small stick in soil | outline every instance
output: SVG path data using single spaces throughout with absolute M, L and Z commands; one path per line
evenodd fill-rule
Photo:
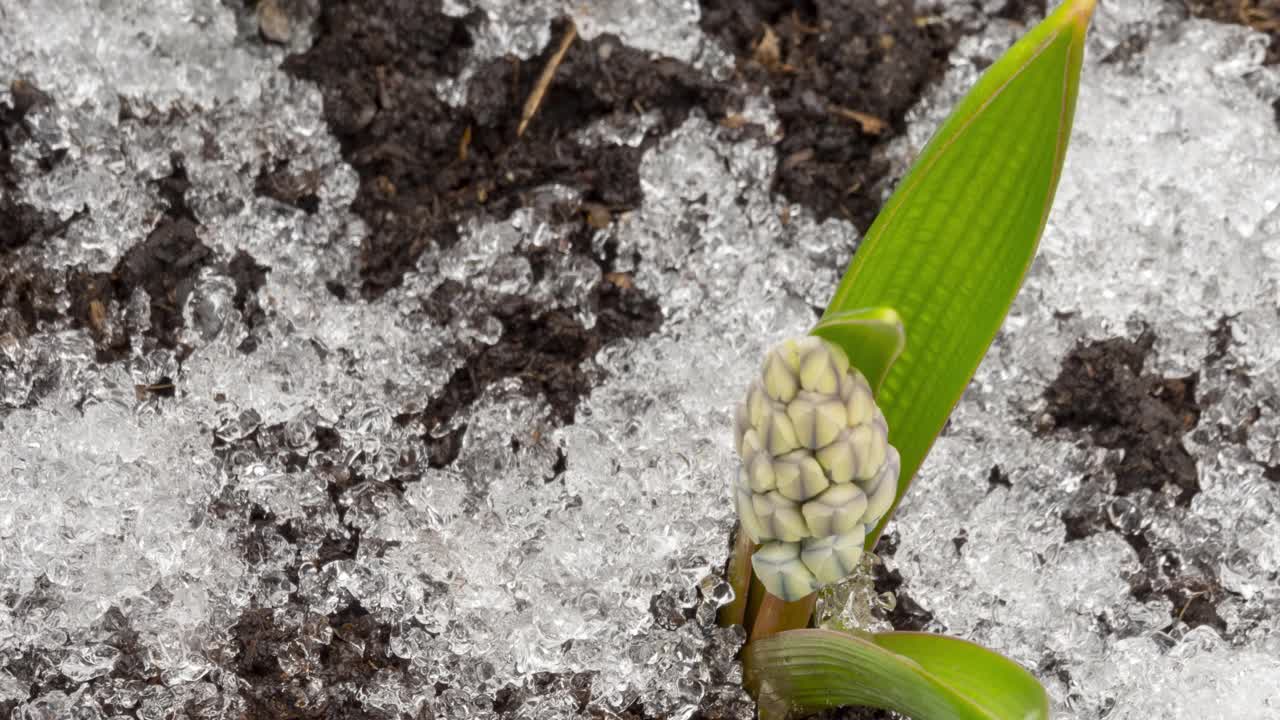
M 517 138 L 521 137 L 541 106 L 546 92 L 558 68 L 577 34 L 576 26 L 570 19 L 568 27 L 557 49 L 548 61 L 532 90 L 524 106 L 520 122 L 517 129 Z
M 882 119 L 871 114 L 832 104 L 829 108 L 830 112 L 842 118 L 856 122 L 864 134 L 873 135 L 880 135 L 886 128 L 888 124 Z
M 465 162 L 469 156 L 469 149 L 472 139 L 472 126 L 468 125 L 465 129 L 459 143 L 458 150 L 458 161 Z

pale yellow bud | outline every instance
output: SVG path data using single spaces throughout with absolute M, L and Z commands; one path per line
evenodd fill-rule
M 734 415 L 735 443 L 742 462 L 732 492 L 744 532 L 761 547 L 756 572 L 771 593 L 790 601 L 801 598 L 821 584 L 834 582 L 850 573 L 860 559 L 865 532 L 887 512 L 896 494 L 900 460 L 888 443 L 888 428 L 866 379 L 850 365 L 842 349 L 818 337 L 787 340 L 772 348 Z
M 736 451 L 741 455 L 743 444 L 743 439 L 746 432 L 752 428 L 747 409 L 747 403 L 739 403 L 735 410 L 735 441 L 734 446 Z
M 787 413 L 792 422 L 801 445 L 811 449 L 821 448 L 832 442 L 847 424 L 847 416 L 844 404 L 837 398 L 801 390 L 787 406 Z
M 897 490 L 900 466 L 900 458 L 897 450 L 889 446 L 886 459 L 873 481 L 868 500 L 866 516 L 877 520 L 887 512 L 893 503 Z
M 755 380 L 749 389 L 746 400 L 747 419 L 752 427 L 760 427 L 770 407 L 771 403 L 760 380 Z
M 830 484 L 818 462 L 806 451 L 796 451 L 777 458 L 772 465 L 777 480 L 777 489 L 786 498 L 799 502 L 807 500 L 826 490 Z
M 767 453 L 761 452 L 752 457 L 747 463 L 747 472 L 749 479 L 749 487 L 753 492 L 762 493 L 775 489 L 778 485 L 774 470 L 774 461 Z
M 810 533 L 814 537 L 843 534 L 862 526 L 868 505 L 867 495 L 856 485 L 837 485 L 830 488 L 817 497 L 805 503 L 801 509 Z
M 839 380 L 842 374 L 834 358 L 835 354 L 826 345 L 820 344 L 802 357 L 799 376 L 801 387 L 805 390 L 831 395 L 836 393 L 839 385 Z
M 885 445 L 876 430 L 870 424 L 863 424 L 849 430 L 849 442 L 852 448 L 855 460 L 854 479 L 860 483 L 873 479 L 884 462 Z
M 853 426 L 864 424 L 872 420 L 877 410 L 870 387 L 860 373 L 856 374 L 850 373 L 842 387 L 842 397 L 845 403 L 848 425 Z
M 802 547 L 801 559 L 806 568 L 811 572 L 819 583 L 824 585 L 837 582 L 851 574 L 862 557 L 865 534 L 864 528 L 860 525 L 855 529 L 845 534 L 805 540 Z
M 764 448 L 763 443 L 759 434 L 755 429 L 748 429 L 743 435 L 739 449 L 738 447 L 739 455 L 744 461 L 748 461 L 756 455 L 764 453 Z
M 754 509 L 753 502 L 754 495 L 748 490 L 738 489 L 735 495 L 735 502 L 742 528 L 755 543 L 760 543 L 774 539 L 767 532 Z
M 754 494 L 752 500 L 753 507 L 765 534 L 785 542 L 796 542 L 808 536 L 808 529 L 797 503 L 786 498 L 776 491 L 765 494 Z
M 800 447 L 793 424 L 781 406 L 772 405 L 760 428 L 764 448 L 772 455 L 776 457 L 792 451 Z
M 857 458 L 849 429 L 844 429 L 834 442 L 818 450 L 815 455 L 833 483 L 838 484 L 852 483 L 857 470 Z
M 788 366 L 781 353 L 771 352 L 766 360 L 763 376 L 764 388 L 767 395 L 774 400 L 785 403 L 790 401 L 799 389 L 799 383 L 796 375 Z
M 814 592 L 818 586 L 816 578 L 800 559 L 801 548 L 798 542 L 780 542 L 766 544 L 752 556 L 753 568 L 757 576 L 768 592 L 786 601 L 798 600 Z

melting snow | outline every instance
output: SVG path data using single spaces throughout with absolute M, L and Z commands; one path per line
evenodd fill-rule
M 26 338 L 0 337 L 0 703 L 17 702 L 20 717 L 164 716 L 196 701 L 208 717 L 240 717 L 246 709 L 233 629 L 255 607 L 296 638 L 279 668 L 305 683 L 328 643 L 357 642 L 325 619 L 356 602 L 389 630 L 390 663 L 350 692 L 372 713 L 489 718 L 504 687 L 528 690 L 520 717 L 573 717 L 588 689 L 591 712 L 621 712 L 638 702 L 652 715 L 687 718 L 700 704 L 749 717 L 732 659 L 741 637 L 713 626 L 730 526 L 731 410 L 764 347 L 811 324 L 854 246 L 857 231 L 838 221 L 819 222 L 767 192 L 775 154 L 696 116 L 647 152 L 640 172 L 646 200 L 595 240 L 614 240 L 638 287 L 660 303 L 665 323 L 650 338 L 614 341 L 585 363 L 599 382 L 566 428 L 554 428 L 547 400 L 520 392 L 515 380 L 490 387 L 453 424 L 464 431 L 460 454 L 447 468 L 430 468 L 419 423 L 405 423 L 478 348 L 497 342 L 502 326 L 482 312 L 450 325 L 432 324 L 419 306 L 447 277 L 464 284 L 481 309 L 499 292 L 540 296 L 543 307 L 580 308 L 595 268 L 558 267 L 556 286 L 533 276 L 518 249 L 546 245 L 557 230 L 526 210 L 499 224 L 465 226 L 450 251 L 426 254 L 404 285 L 374 302 L 340 302 L 325 286 L 352 270 L 365 227 L 348 209 L 358 183 L 324 124 L 318 92 L 276 70 L 285 50 L 255 44 L 229 8 L 209 0 L 126 1 L 104 14 L 93 4 L 0 2 L 0 78 L 27 78 L 55 101 L 27 117 L 37 138 L 15 150 L 20 200 L 68 219 L 84 206 L 91 212 L 56 241 L 19 250 L 49 268 L 109 269 L 148 232 L 164 205 L 150 182 L 170 172 L 170 153 L 183 153 L 201 239 L 224 262 L 242 250 L 272 269 L 256 297 L 265 310 L 252 354 L 238 350 L 250 332 L 227 275 L 206 267 L 183 308 L 189 357 L 137 345 L 128 360 L 98 365 L 87 331 L 56 326 Z M 1274 717 L 1280 704 L 1280 487 L 1263 473 L 1280 464 L 1280 313 L 1280 137 L 1272 109 L 1280 79 L 1260 64 L 1264 39 L 1242 28 L 1182 19 L 1166 6 L 1140 1 L 1103 6 L 1083 78 L 1076 134 L 1041 254 L 1007 324 L 897 517 L 895 556 L 906 590 L 949 633 L 980 641 L 1039 671 L 1060 717 Z M 1078 340 L 1135 334 L 1144 323 L 1159 337 L 1154 364 L 1159 373 L 1200 373 L 1201 423 L 1188 440 L 1203 490 L 1181 515 L 1140 507 L 1161 538 L 1216 566 L 1228 593 L 1215 599 L 1227 632 L 1171 625 L 1168 601 L 1135 601 L 1123 576 L 1137 564 L 1135 551 L 1113 532 L 1066 543 L 1059 511 L 1085 475 L 1104 473 L 1107 452 L 1066 434 L 1037 435 L 1031 426 L 1063 356 Z M 580 9 L 582 29 L 689 59 L 705 52 L 690 2 L 661 3 L 662 12 L 630 21 L 623 2 Z M 1021 30 L 996 19 L 956 50 L 950 75 L 913 114 L 910 134 L 890 152 L 902 168 L 980 67 Z M 561 5 L 485 2 L 450 4 L 459 15 L 478 5 L 496 17 L 478 52 L 534 54 L 550 37 L 509 29 L 544 24 Z M 253 179 L 273 155 L 320 174 L 318 212 L 308 215 L 254 194 Z M 1206 366 L 1211 329 L 1229 315 L 1236 335 L 1226 361 Z M 161 124 L 122 122 L 120 96 L 173 113 Z M 12 670 L 35 657 L 40 678 L 66 677 L 36 698 Z M 325 543 L 359 534 L 355 557 L 330 558 Z M 1096 59 L 1127 43 L 1143 49 L 1114 63 Z M 67 153 L 52 173 L 33 169 L 49 151 Z M 136 389 L 172 377 L 172 399 Z M 997 464 L 1012 483 L 990 491 L 985 477 Z M 109 677 L 127 666 L 156 687 Z M 1229 431 L 1256 413 L 1243 445 Z M 250 533 L 260 540 L 251 559 L 240 549 Z M 344 488 L 335 466 L 364 480 Z M 951 540 L 964 530 L 968 540 L 960 557 Z M 137 637 L 121 648 L 121 624 Z M 134 298 L 142 324 L 148 298 Z

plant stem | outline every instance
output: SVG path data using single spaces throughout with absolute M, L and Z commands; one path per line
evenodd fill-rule
M 728 579 L 735 593 L 734 600 L 721 609 L 717 618 L 720 625 L 726 627 L 738 624 L 743 625 L 752 641 L 788 630 L 808 627 L 816 601 L 816 593 L 793 602 L 786 602 L 770 594 L 755 576 L 752 567 L 751 557 L 757 547 L 739 525 L 735 530 L 735 539 L 728 567 Z
M 734 600 L 719 611 L 718 624 L 724 627 L 735 625 L 745 625 L 749 596 L 753 574 L 751 556 L 755 547 L 750 538 L 739 525 L 735 530 L 735 540 L 728 567 L 728 579 L 734 592 Z
M 762 583 L 758 580 L 753 571 L 752 575 L 748 597 L 748 604 L 745 617 L 744 628 L 749 635 L 759 614 L 764 598 L 768 594 Z
M 816 592 L 792 602 L 786 602 L 766 592 L 751 628 L 749 642 L 753 642 L 787 630 L 802 629 L 808 627 L 816 602 Z

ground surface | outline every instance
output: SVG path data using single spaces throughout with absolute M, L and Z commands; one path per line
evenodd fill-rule
M 0 2 L 0 475 L 0 717 L 417 718 L 750 718 L 734 656 L 741 638 L 713 625 L 729 531 L 730 410 L 762 347 L 811 324 L 885 195 L 961 92 L 1045 8 L 1033 2 L 656 2 L 638 17 L 627 3 L 381 0 L 356 4 L 293 0 L 25 4 Z M 826 599 L 827 620 L 946 632 L 990 645 L 1035 671 L 1062 717 L 1275 717 L 1280 669 L 1280 184 L 1280 77 L 1275 70 L 1276 7 L 1123 1 L 1101 7 L 1089 48 L 1073 148 L 1041 253 L 1013 312 L 862 581 Z M 521 110 L 572 25 L 576 34 L 524 133 Z

